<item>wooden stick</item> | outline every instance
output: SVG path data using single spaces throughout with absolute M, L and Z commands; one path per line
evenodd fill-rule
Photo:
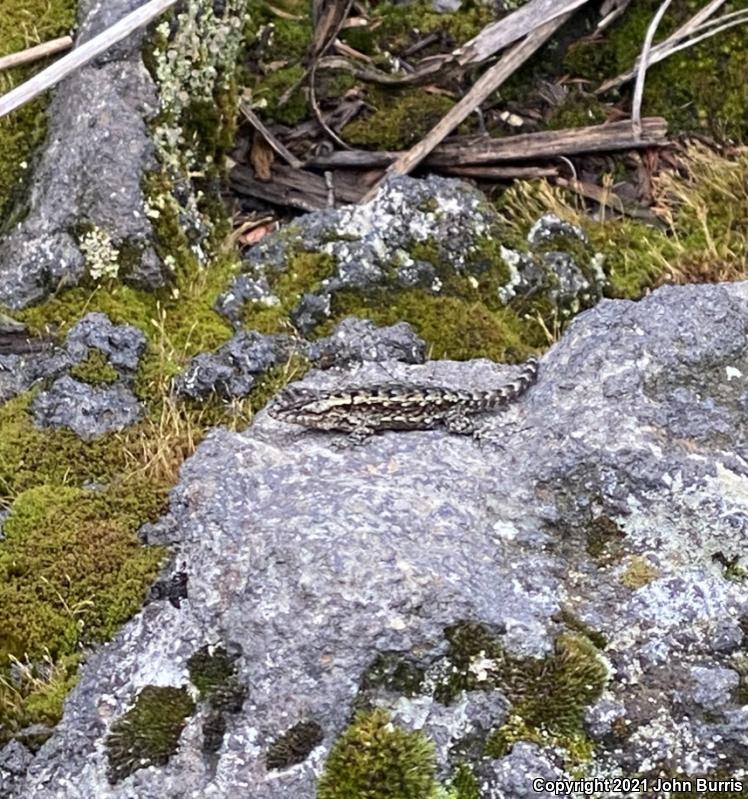
M 484 61 L 500 50 L 538 29 L 544 23 L 549 22 L 563 14 L 565 20 L 569 13 L 589 1 L 587 0 L 530 0 L 515 11 L 483 29 L 473 38 L 452 53 L 452 55 L 461 66 Z
M 544 177 L 558 177 L 559 169 L 554 166 L 503 165 L 505 166 L 445 166 L 440 171 L 444 174 L 461 177 L 467 177 L 475 179 L 496 180 L 525 179 L 532 179 Z
M 262 136 L 270 147 L 282 158 L 294 168 L 299 169 L 303 167 L 303 163 L 295 156 L 271 133 L 257 116 L 245 102 L 240 102 L 239 109 L 243 115 L 250 123 Z
M 544 23 L 508 52 L 493 66 L 482 75 L 467 94 L 444 116 L 424 139 L 388 167 L 384 175 L 363 198 L 363 202 L 370 201 L 375 196 L 382 181 L 392 176 L 408 174 L 453 130 L 462 122 L 532 55 L 537 51 L 570 16 L 570 12 Z
M 120 41 L 137 29 L 145 25 L 171 7 L 176 4 L 177 0 L 150 0 L 101 33 L 77 47 L 71 52 L 0 98 L 0 118 L 20 107 L 55 85 L 74 71 L 87 63 L 116 43 Z
M 451 167 L 555 158 L 582 153 L 613 151 L 666 145 L 667 123 L 664 118 L 650 117 L 642 119 L 642 131 L 640 139 L 633 136 L 630 119 L 582 128 L 566 129 L 523 134 L 501 138 L 479 137 L 458 137 L 444 141 L 423 161 L 428 167 Z M 351 151 L 332 153 L 315 157 L 305 163 L 306 168 L 327 169 L 347 168 L 352 169 L 384 168 L 405 153 L 390 151 Z
M 69 36 L 63 36 L 41 44 L 31 47 L 19 52 L 0 57 L 0 71 L 2 71 L 25 65 L 69 49 L 73 46 L 73 39 Z

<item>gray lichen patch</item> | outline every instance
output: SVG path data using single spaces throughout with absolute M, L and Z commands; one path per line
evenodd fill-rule
M 117 783 L 139 769 L 151 766 L 164 766 L 177 749 L 180 736 L 189 716 L 194 712 L 195 706 L 187 691 L 183 688 L 150 685 L 140 690 L 132 707 L 113 723 L 106 740 L 106 747 L 108 762 L 108 775 L 110 782 Z

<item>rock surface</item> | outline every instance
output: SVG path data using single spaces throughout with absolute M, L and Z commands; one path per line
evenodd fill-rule
M 596 774 L 743 774 L 748 750 L 746 705 L 748 597 L 744 572 L 748 538 L 748 283 L 660 289 L 640 302 L 606 301 L 578 317 L 542 361 L 539 382 L 516 404 L 486 420 L 490 444 L 437 431 L 380 434 L 359 448 L 340 451 L 327 434 L 307 433 L 261 414 L 245 434 L 215 430 L 185 465 L 160 534 L 177 545 L 165 582 L 180 579 L 180 601 L 154 600 L 109 644 L 92 655 L 66 705 L 64 718 L 10 794 L 13 799 L 143 799 L 251 796 L 255 799 L 311 799 L 331 745 L 345 727 L 376 657 L 393 653 L 427 676 L 446 658 L 445 630 L 470 621 L 493 631 L 511 658 L 548 658 L 559 635 L 570 630 L 596 641 L 609 672 L 606 690 L 585 714 Z M 140 768 L 112 785 L 107 734 L 146 686 L 189 687 L 194 654 L 219 649 L 230 652 L 234 699 L 223 716 L 215 703 L 199 700 L 168 763 Z M 406 701 L 393 688 L 374 697 L 403 723 L 434 731 L 441 775 L 451 770 L 454 744 L 469 726 L 485 731 L 488 710 L 503 724 L 508 704 L 500 692 L 466 691 L 440 703 L 426 680 L 416 680 Z M 476 764 L 482 798 L 533 796 L 532 777 L 557 778 L 579 767 L 558 740 L 515 744 L 505 756 Z M 477 389 L 503 382 L 514 370 L 485 361 L 385 365 L 393 376 Z M 280 768 L 267 755 L 273 744 L 302 722 L 315 730 L 313 747 L 302 762 Z M 484 652 L 467 663 L 476 685 L 494 668 Z M 303 383 L 317 387 L 340 383 L 341 376 L 314 372 Z M 381 364 L 360 366 L 355 381 L 381 380 Z
M 270 287 L 275 275 L 294 271 L 293 258 L 302 252 L 326 256 L 331 263 L 330 274 L 322 278 L 317 287 L 300 295 L 289 315 L 296 329 L 305 336 L 333 314 L 335 295 L 355 292 L 382 301 L 376 292 L 418 289 L 432 295 L 451 294 L 454 277 L 465 278 L 475 292 L 485 274 L 504 270 L 506 274 L 491 299 L 507 304 L 517 297 L 546 296 L 565 317 L 597 302 L 606 281 L 602 256 L 593 254 L 583 230 L 550 214 L 543 215 L 531 228 L 520 251 L 501 245 L 497 255 L 486 242 L 503 240 L 501 217 L 476 188 L 462 181 L 432 175 L 420 180 L 401 176 L 388 181 L 371 202 L 306 214 L 250 249 L 246 257 L 246 273 L 235 277 L 216 303 L 216 310 L 239 326 L 245 305 L 273 306 L 281 303 Z
M 159 262 L 149 243 L 152 237 L 151 225 L 145 214 L 141 182 L 144 172 L 157 166 L 147 130 L 147 120 L 155 114 L 158 104 L 154 85 L 144 66 L 139 52 L 143 36 L 142 31 L 109 51 L 107 55 L 77 71 L 59 86 L 48 110 L 49 131 L 35 174 L 27 215 L 0 243 L 0 303 L 18 309 L 40 300 L 59 287 L 77 284 L 85 274 L 86 262 L 74 232 L 83 224 L 106 230 L 114 245 L 126 242 L 141 249 L 141 265 L 134 270 L 150 276 L 144 284 L 155 288 L 153 264 Z M 115 5 L 84 0 L 80 3 L 81 39 L 90 38 L 141 4 L 138 0 L 123 0 Z

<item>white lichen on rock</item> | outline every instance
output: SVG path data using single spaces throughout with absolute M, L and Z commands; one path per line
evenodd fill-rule
M 157 155 L 164 171 L 172 183 L 179 186 L 179 198 L 169 191 L 148 198 L 146 212 L 150 218 L 160 218 L 165 210 L 178 214 L 180 226 L 195 232 L 191 249 L 199 261 L 205 261 L 208 256 L 199 242 L 204 242 L 213 231 L 213 224 L 200 209 L 202 194 L 191 181 L 210 172 L 214 166 L 212 155 L 206 153 L 196 131 L 189 126 L 190 118 L 199 104 L 215 105 L 218 94 L 229 91 L 242 44 L 247 2 L 243 0 L 227 0 L 223 5 L 223 13 L 218 15 L 211 0 L 189 0 L 172 21 L 165 20 L 155 30 L 153 55 L 154 75 L 158 85 L 160 109 L 152 133 Z
M 92 279 L 96 281 L 117 277 L 119 270 L 119 251 L 107 231 L 95 225 L 80 237 L 79 246 L 85 258 L 87 268 Z

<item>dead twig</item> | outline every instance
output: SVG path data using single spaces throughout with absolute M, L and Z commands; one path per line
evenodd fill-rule
M 35 46 L 31 47 L 19 52 L 0 57 L 0 72 L 28 64 L 70 49 L 73 45 L 73 40 L 71 36 L 63 36 Z
M 483 62 L 502 49 L 539 29 L 543 25 L 563 16 L 565 20 L 572 11 L 585 4 L 589 0 L 531 0 L 514 12 L 487 26 L 473 38 L 452 53 L 452 58 L 461 66 Z
M 27 103 L 59 82 L 73 72 L 90 61 L 116 43 L 122 40 L 139 28 L 144 26 L 174 5 L 178 0 L 150 0 L 96 36 L 80 45 L 48 67 L 4 95 L 0 97 L 0 118 Z
M 582 128 L 543 131 L 500 138 L 480 137 L 454 137 L 442 142 L 423 161 L 430 168 L 449 168 L 556 158 L 584 153 L 624 150 L 664 146 L 667 142 L 667 122 L 662 117 L 643 118 L 641 135 L 637 138 L 633 134 L 630 119 Z M 385 151 L 345 151 L 316 156 L 306 161 L 305 167 L 317 169 L 352 169 L 385 168 L 405 153 Z
M 411 172 L 443 139 L 463 121 L 533 54 L 537 51 L 570 16 L 570 11 L 542 24 L 508 52 L 493 66 L 482 75 L 470 90 L 440 121 L 423 140 L 389 166 L 382 179 Z M 372 200 L 377 191 L 381 180 L 363 197 L 364 201 Z
M 320 59 L 335 41 L 341 29 L 350 10 L 353 0 L 313 0 L 313 14 L 315 25 L 308 82 L 309 88 L 309 102 L 315 117 L 317 121 L 326 134 L 337 144 L 345 149 L 351 148 L 326 122 L 317 101 L 315 84 L 317 67 Z
M 242 114 L 265 140 L 270 147 L 284 160 L 289 164 L 295 168 L 301 168 L 304 164 L 286 148 L 266 127 L 252 110 L 245 102 L 241 102 L 239 108 Z

